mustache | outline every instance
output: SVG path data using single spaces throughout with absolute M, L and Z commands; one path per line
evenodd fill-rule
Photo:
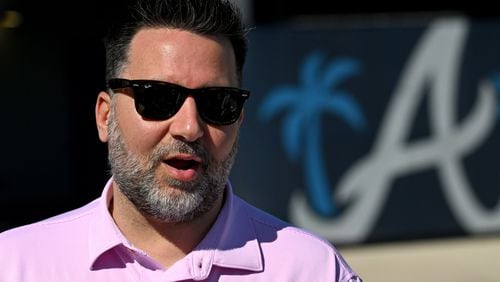
M 164 156 L 178 153 L 179 154 L 186 154 L 193 155 L 201 159 L 203 167 L 207 166 L 211 161 L 212 157 L 208 150 L 202 145 L 197 142 L 186 142 L 179 140 L 174 140 L 167 144 L 160 145 L 155 148 L 150 157 L 151 161 L 156 164 L 162 162 Z

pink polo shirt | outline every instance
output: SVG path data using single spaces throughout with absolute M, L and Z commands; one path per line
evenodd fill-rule
M 167 270 L 145 253 L 131 245 L 116 226 L 108 210 L 108 205 L 112 197 L 111 179 L 105 187 L 101 197 L 83 207 L 37 223 L 9 230 L 0 234 L 0 281 L 5 282 L 35 281 L 39 282 L 58 281 L 72 282 L 87 281 L 123 282 L 128 281 L 307 281 L 361 281 L 351 269 L 332 245 L 310 233 L 292 226 L 252 206 L 233 194 L 231 184 L 227 185 L 225 203 L 216 221 L 208 233 L 195 249 Z

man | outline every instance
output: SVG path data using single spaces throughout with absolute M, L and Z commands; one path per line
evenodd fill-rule
M 250 92 L 239 88 L 246 49 L 245 32 L 238 13 L 229 2 L 222 0 L 142 0 L 131 10 L 132 16 L 112 30 L 106 40 L 108 90 L 98 95 L 95 111 L 99 138 L 108 145 L 112 175 L 100 198 L 79 209 L 41 222 L 7 231 L 0 235 L 0 281 L 237 281 L 360 281 L 337 251 L 327 242 L 307 232 L 291 226 L 251 206 L 233 194 L 228 176 L 236 154 L 238 131 L 243 119 L 242 107 Z

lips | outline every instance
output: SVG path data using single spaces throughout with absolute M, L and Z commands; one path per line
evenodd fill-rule
M 195 169 L 199 166 L 199 162 L 196 161 L 191 159 L 182 159 L 177 158 L 173 159 L 170 159 L 164 162 L 168 165 L 177 169 L 182 170 Z
M 194 155 L 179 154 L 177 155 L 170 156 L 163 161 L 167 168 L 169 174 L 173 177 L 177 179 L 182 181 L 186 181 L 193 180 L 197 175 L 202 163 L 202 159 Z

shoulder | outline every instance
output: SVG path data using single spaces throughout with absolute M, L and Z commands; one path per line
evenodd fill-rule
M 88 224 L 98 202 L 94 201 L 81 208 L 38 222 L 8 230 L 0 234 L 0 265 L 4 268 L 0 273 L 0 281 L 54 281 L 54 277 L 65 275 L 61 271 L 61 262 L 64 262 L 67 271 L 75 271 L 75 267 L 80 267 L 78 263 L 87 251 L 88 240 L 83 239 L 89 234 Z
M 236 200 L 238 200 L 248 216 L 254 224 L 257 233 L 256 235 L 262 239 L 270 240 L 274 239 L 272 242 L 286 244 L 290 243 L 295 245 L 298 239 L 301 244 L 315 246 L 320 249 L 325 249 L 329 250 L 333 247 L 330 242 L 326 241 L 320 236 L 310 231 L 303 229 L 283 220 L 252 205 L 239 198 Z M 273 236 L 276 238 L 266 238 L 266 236 Z
M 29 245 L 31 248 L 36 247 L 42 243 L 45 244 L 56 241 L 61 238 L 68 238 L 67 234 L 81 232 L 88 221 L 89 216 L 93 213 L 97 205 L 97 200 L 96 200 L 82 207 L 53 217 L 34 223 L 14 228 L 0 233 L 0 250 L 4 248 L 18 248 Z
M 348 281 L 357 277 L 340 253 L 331 242 L 312 232 L 293 225 L 274 216 L 247 203 L 241 199 L 237 199 L 247 214 L 254 226 L 255 234 L 260 244 L 264 260 L 268 270 L 271 268 L 276 268 L 291 273 L 297 277 L 313 277 L 327 281 Z

